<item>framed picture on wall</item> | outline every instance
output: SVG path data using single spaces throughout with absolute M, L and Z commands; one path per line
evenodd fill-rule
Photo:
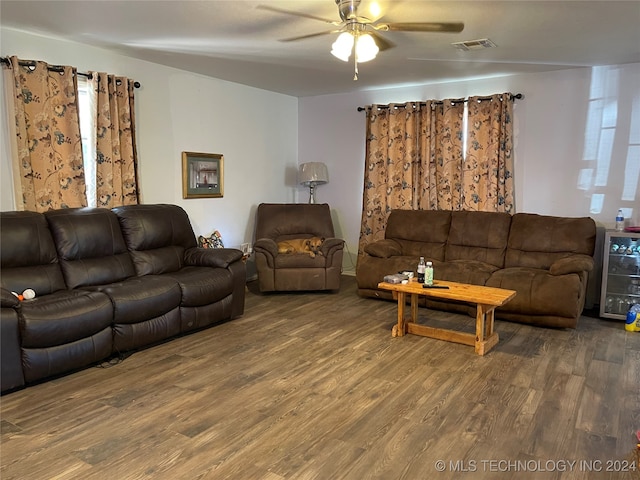
M 208 198 L 223 197 L 223 155 L 219 154 L 213 154 L 189 152 L 182 152 L 183 198 L 187 199 L 192 198 Z

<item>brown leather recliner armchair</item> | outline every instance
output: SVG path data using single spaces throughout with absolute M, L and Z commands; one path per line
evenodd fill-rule
M 254 244 L 255 258 L 260 292 L 287 291 L 336 290 L 340 287 L 344 241 L 335 237 L 334 229 L 328 204 L 271 204 L 263 203 L 258 206 L 256 217 L 256 240 Z M 321 253 L 312 258 L 310 255 L 302 253 L 278 254 L 277 242 L 295 239 L 315 237 L 325 238 L 321 248 Z

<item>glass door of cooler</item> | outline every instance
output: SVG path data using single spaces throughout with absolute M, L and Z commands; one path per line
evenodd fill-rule
M 600 306 L 600 317 L 625 320 L 627 312 L 632 304 L 640 304 L 640 235 L 633 233 L 609 231 L 605 235 L 603 262 L 603 273 Z

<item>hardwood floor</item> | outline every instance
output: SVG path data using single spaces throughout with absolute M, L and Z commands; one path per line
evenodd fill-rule
M 499 479 L 518 478 L 547 479 L 640 478 L 638 472 L 619 472 L 637 460 L 635 432 L 640 428 L 640 333 L 626 332 L 622 323 L 583 316 L 576 330 L 552 330 L 496 320 L 500 342 L 486 357 L 475 355 L 472 347 L 410 335 L 398 339 L 390 336 L 397 315 L 395 303 L 357 297 L 354 277 L 345 277 L 339 293 L 257 294 L 249 287 L 244 317 L 133 354 L 117 365 L 90 368 L 1 397 L 1 479 L 204 479 L 275 480 L 306 479 Z M 453 324 L 473 333 L 475 320 L 467 316 L 421 309 L 420 315 L 441 326 Z

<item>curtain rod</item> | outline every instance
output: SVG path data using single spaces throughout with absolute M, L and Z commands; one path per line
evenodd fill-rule
M 48 70 L 55 72 L 62 72 L 64 67 L 55 65 L 48 65 Z M 19 61 L 19 65 L 24 66 L 35 66 L 35 61 Z M 3 63 L 11 67 L 11 63 L 8 57 L 0 57 L 0 63 Z M 90 73 L 79 72 L 78 70 L 77 75 L 79 75 L 91 79 L 93 78 L 93 75 Z M 134 81 L 134 88 L 140 88 L 141 86 L 140 82 Z
M 512 99 L 523 99 L 524 95 L 520 93 L 511 95 Z M 457 100 L 453 103 L 467 103 L 469 99 L 463 99 L 461 100 Z M 493 97 L 489 96 L 487 97 L 480 97 L 479 99 L 480 101 L 489 100 Z M 357 107 L 357 111 L 362 112 L 360 111 L 364 111 L 369 107 Z M 378 105 L 378 108 L 381 109 L 389 108 L 389 105 Z M 427 104 L 424 102 L 406 102 L 409 103 L 414 103 L 419 104 L 423 106 Z M 436 101 L 435 104 L 442 104 L 442 101 Z

